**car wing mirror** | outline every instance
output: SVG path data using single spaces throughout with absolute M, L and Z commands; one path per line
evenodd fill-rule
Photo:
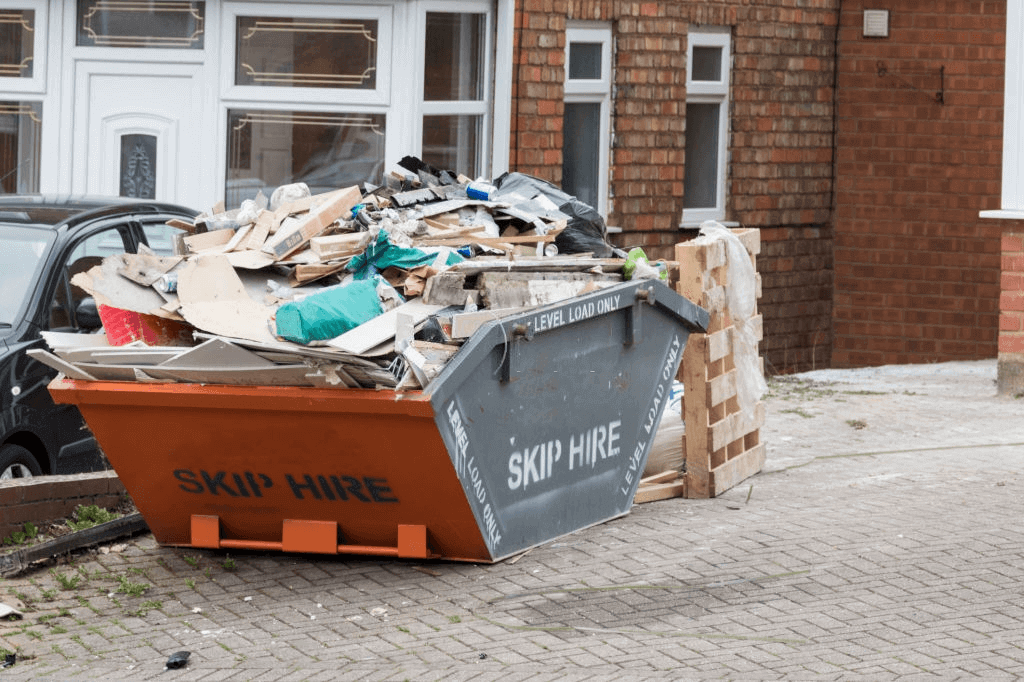
M 79 328 L 85 330 L 92 330 L 100 328 L 102 323 L 94 297 L 86 297 L 81 300 L 76 309 L 76 320 Z

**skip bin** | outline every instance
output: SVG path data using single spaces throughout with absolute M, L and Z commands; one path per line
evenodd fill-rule
M 49 387 L 55 401 L 77 405 L 159 543 L 193 547 L 363 554 L 487 562 L 499 560 L 554 538 L 628 513 L 689 334 L 706 328 L 709 314 L 657 281 L 628 282 L 487 324 L 475 333 L 425 390 L 402 393 L 354 389 L 101 382 L 56 379 Z

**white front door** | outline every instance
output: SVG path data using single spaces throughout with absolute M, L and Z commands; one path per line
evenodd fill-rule
M 131 197 L 177 203 L 200 210 L 208 207 L 199 204 L 209 195 L 216 155 L 204 149 L 203 66 L 194 64 L 104 62 L 83 60 L 75 63 L 75 94 L 73 148 L 73 193 L 81 194 Z

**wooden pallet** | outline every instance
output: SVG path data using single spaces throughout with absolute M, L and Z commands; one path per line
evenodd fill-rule
M 725 293 L 727 283 L 727 252 L 722 241 L 702 246 L 689 242 L 676 245 L 676 258 L 680 265 L 679 293 L 707 309 L 711 315 L 708 334 L 690 334 L 684 353 L 680 373 L 684 385 L 683 416 L 687 431 L 684 437 L 686 496 L 690 498 L 715 497 L 760 471 L 765 463 L 765 446 L 760 440 L 760 430 L 765 418 L 765 404 L 758 402 L 751 416 L 740 412 L 736 391 L 737 371 L 733 353 L 733 326 Z M 756 257 L 760 249 L 760 232 L 756 229 L 733 230 L 743 244 L 756 268 Z M 756 313 L 755 300 L 755 315 L 749 322 L 758 340 L 762 339 L 762 316 Z M 755 297 L 759 298 L 761 290 L 760 276 L 756 275 Z
M 679 278 L 676 282 L 676 291 L 710 311 L 710 321 L 707 334 L 689 334 L 678 377 L 684 385 L 683 416 L 686 427 L 682 447 L 685 457 L 685 472 L 674 470 L 648 476 L 641 480 L 633 503 L 641 503 L 677 497 L 698 498 L 715 497 L 760 471 L 765 463 L 765 446 L 760 440 L 760 429 L 765 419 L 765 405 L 758 401 L 752 415 L 745 415 L 739 408 L 736 389 L 737 373 L 733 352 L 733 325 L 726 298 L 727 272 L 727 252 L 722 242 L 705 245 L 688 242 L 676 245 L 676 259 L 679 264 Z M 732 230 L 743 244 L 756 269 L 756 257 L 760 249 L 760 232 L 756 229 Z M 762 338 L 762 316 L 756 313 L 755 300 L 755 315 L 749 322 L 758 340 Z M 755 297 L 761 296 L 760 276 L 756 274 Z

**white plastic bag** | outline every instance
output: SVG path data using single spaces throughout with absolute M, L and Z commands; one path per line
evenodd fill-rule
M 759 360 L 757 340 L 750 324 L 756 310 L 756 273 L 748 252 L 735 234 L 716 221 L 704 221 L 697 241 L 704 243 L 722 240 L 726 248 L 728 282 L 725 288 L 729 312 L 734 327 L 733 350 L 736 369 L 737 399 L 740 409 L 746 417 L 752 418 L 757 403 L 767 389 Z

